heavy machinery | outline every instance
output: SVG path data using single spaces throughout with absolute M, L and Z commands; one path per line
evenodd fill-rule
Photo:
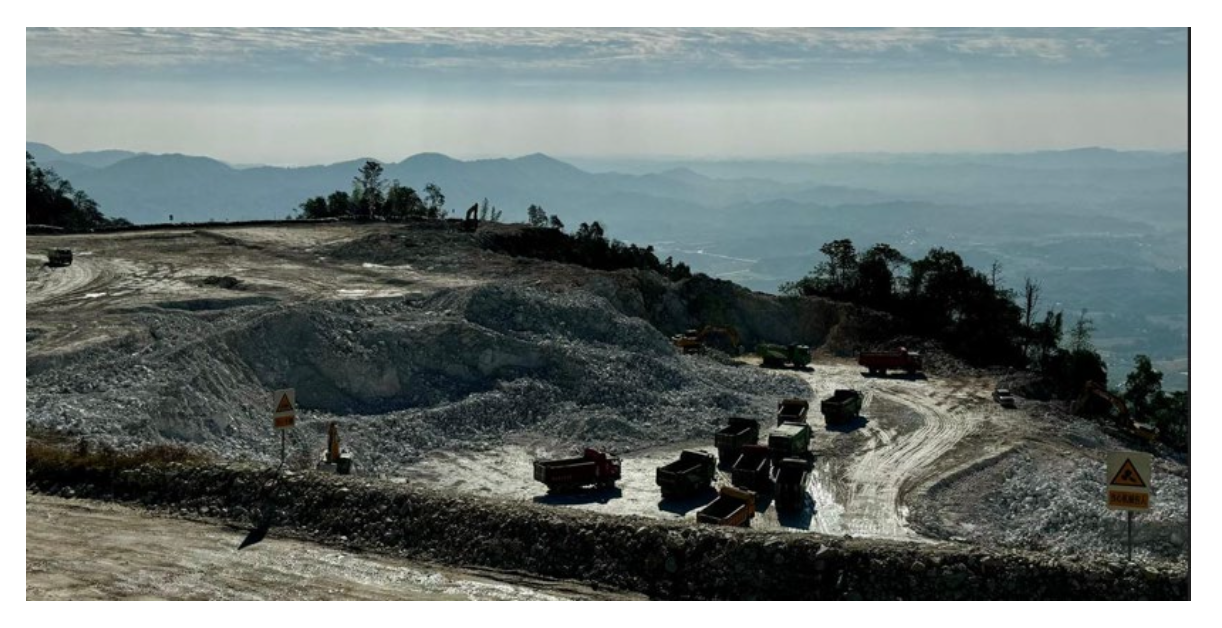
M 785 423 L 806 423 L 809 409 L 809 403 L 807 400 L 795 398 L 786 398 L 777 404 L 776 425 L 779 426 Z
M 743 445 L 757 444 L 759 437 L 759 420 L 740 417 L 730 417 L 728 426 L 718 431 L 715 435 L 715 445 L 718 450 L 718 455 L 723 464 L 732 464 L 737 458 Z
M 1158 436 L 1158 429 L 1151 425 L 1137 422 L 1132 418 L 1127 404 L 1124 399 L 1109 392 L 1105 386 L 1093 381 L 1087 381 L 1083 387 L 1083 391 L 1071 406 L 1071 411 L 1075 414 L 1082 416 L 1089 414 L 1089 403 L 1092 397 L 1098 397 L 1108 402 L 1116 411 L 1115 419 L 1119 427 L 1147 441 L 1155 441 Z
M 896 351 L 872 352 L 859 353 L 858 364 L 867 368 L 870 375 L 886 375 L 888 370 L 904 370 L 911 376 L 924 368 L 919 352 L 909 352 L 905 347 L 901 347 Z
M 743 446 L 738 457 L 731 468 L 731 481 L 733 485 L 741 488 L 759 491 L 768 491 L 771 487 L 771 459 L 769 450 L 766 446 L 752 444 Z
M 613 488 L 621 476 L 621 459 L 613 454 L 586 447 L 581 457 L 550 460 L 535 460 L 534 465 L 534 479 L 547 485 L 550 492 L 566 492 L 589 486 L 600 488 Z
M 661 489 L 662 496 L 666 499 L 689 497 L 708 487 L 715 476 L 717 460 L 713 455 L 705 452 L 684 450 L 680 455 L 679 459 L 656 469 L 656 482 Z
M 350 474 L 353 468 L 353 462 L 352 455 L 346 450 L 342 449 L 337 422 L 331 422 L 328 429 L 328 443 L 316 468 L 323 470 L 333 470 L 337 473 L 343 475 Z
M 466 231 L 474 231 L 478 228 L 479 220 L 478 212 L 479 210 L 479 203 L 474 203 L 466 212 L 462 224 L 462 229 Z
M 740 351 L 740 338 L 735 328 L 728 326 L 711 326 L 707 325 L 699 329 L 690 329 L 683 333 L 672 336 L 672 343 L 684 353 L 700 353 L 705 351 L 707 347 L 712 347 L 732 355 L 737 355 Z
M 992 394 L 993 400 L 1003 407 L 1006 408 L 1013 409 L 1017 407 L 1016 402 L 1012 394 L 1008 389 L 1002 388 L 996 388 Z
M 53 267 L 63 267 L 70 266 L 73 261 L 73 254 L 72 249 L 62 248 L 48 250 L 47 254 L 48 258 L 48 266 Z
M 863 397 L 860 392 L 850 389 L 836 389 L 832 397 L 822 400 L 820 408 L 825 418 L 825 424 L 830 425 L 851 421 L 857 417 L 860 412 L 863 402 Z
M 786 422 L 770 431 L 768 438 L 768 448 L 769 454 L 773 461 L 778 461 L 783 458 L 804 455 L 809 449 L 812 435 L 812 430 L 808 423 L 792 423 Z
M 782 345 L 763 343 L 757 345 L 756 353 L 761 357 L 763 366 L 771 368 L 781 368 L 788 365 L 794 368 L 805 368 L 811 361 L 811 354 L 809 346 L 796 344 Z
M 801 457 L 789 457 L 782 459 L 776 467 L 776 476 L 774 482 L 774 496 L 778 510 L 796 511 L 800 509 L 805 501 L 806 491 L 813 468 L 813 457 L 809 453 Z
M 697 521 L 701 523 L 745 527 L 749 527 L 751 519 L 755 513 L 755 504 L 756 494 L 749 491 L 726 486 L 720 489 L 719 496 L 712 502 L 697 513 Z

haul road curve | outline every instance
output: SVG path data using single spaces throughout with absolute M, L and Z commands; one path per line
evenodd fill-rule
M 818 455 L 806 507 L 801 513 L 778 514 L 766 497 L 751 527 L 902 540 L 923 540 L 907 523 L 907 503 L 926 485 L 961 466 L 1011 446 L 1006 437 L 985 447 L 962 441 L 990 426 L 989 433 L 1004 434 L 1018 419 L 1014 411 L 1007 417 L 988 399 L 989 381 L 865 377 L 854 363 L 815 364 L 811 370 L 791 374 L 806 381 L 810 389 L 811 411 L 808 419 L 815 431 L 812 448 Z M 537 457 L 570 455 L 568 451 L 550 451 L 546 445 L 526 442 L 475 452 L 435 452 L 407 469 L 404 479 L 476 494 L 584 509 L 611 514 L 694 519 L 696 511 L 712 499 L 712 491 L 692 499 L 673 502 L 662 501 L 654 476 L 656 468 L 673 460 L 683 449 L 702 449 L 714 453 L 711 436 L 706 440 L 674 443 L 623 454 L 623 478 L 614 490 L 554 496 L 532 478 L 532 461 Z M 837 388 L 855 388 L 865 394 L 860 424 L 841 430 L 825 428 L 817 403 Z M 721 468 L 717 483 L 729 484 L 729 472 Z M 773 417 L 757 417 L 765 430 Z

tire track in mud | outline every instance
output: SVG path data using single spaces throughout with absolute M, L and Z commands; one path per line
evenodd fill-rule
M 45 266 L 40 269 L 35 279 L 27 283 L 26 292 L 26 306 L 39 305 L 49 305 L 100 291 L 113 281 L 115 274 L 107 263 L 78 255 L 70 266 L 55 268 Z
M 848 374 L 860 379 L 851 385 L 865 395 L 862 414 L 871 418 L 857 433 L 867 441 L 848 456 L 820 460 L 810 489 L 817 508 L 811 529 L 828 534 L 912 540 L 922 538 L 908 524 L 907 496 L 918 486 L 937 475 L 936 463 L 976 429 L 977 421 L 966 413 L 964 384 L 943 387 L 923 381 L 865 379 L 853 368 L 850 373 L 821 369 L 802 378 L 812 387 L 812 399 L 826 398 L 828 383 L 819 383 L 818 378 L 841 380 Z M 907 408 L 921 418 L 919 426 L 905 433 L 874 411 L 880 399 Z M 845 387 L 842 381 L 831 387 Z

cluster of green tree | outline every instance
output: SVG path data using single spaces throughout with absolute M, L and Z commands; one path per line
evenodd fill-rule
M 1149 357 L 1145 355 L 1136 355 L 1134 362 L 1135 369 L 1128 375 L 1122 396 L 1129 405 L 1132 415 L 1136 420 L 1152 423 L 1158 428 L 1161 440 L 1178 449 L 1183 450 L 1187 448 L 1189 436 L 1189 393 L 1185 391 L 1176 391 L 1169 394 L 1162 390 L 1162 373 L 1154 369 Z
M 563 230 L 564 224 L 557 215 L 548 215 L 541 206 L 533 204 L 527 208 L 528 224 L 533 227 L 539 228 L 548 227 L 555 229 Z
M 70 182 L 58 176 L 52 169 L 39 167 L 31 154 L 26 152 L 27 184 L 26 200 L 27 208 L 26 225 L 47 225 L 61 228 L 67 231 L 88 231 L 104 227 L 130 226 L 130 222 L 124 219 L 108 219 L 101 212 L 97 203 L 83 191 L 74 189 Z
M 352 192 L 338 190 L 326 197 L 320 196 L 306 200 L 298 208 L 298 217 L 308 219 L 340 217 L 354 217 L 367 218 L 382 217 L 396 219 L 410 218 L 439 219 L 445 216 L 445 196 L 437 185 L 430 183 L 425 186 L 423 199 L 414 188 L 402 186 L 397 179 L 388 183 L 382 179 L 383 167 L 377 162 L 370 160 L 365 163 L 353 180 Z
M 1062 399 L 1078 398 L 1087 382 L 1107 384 L 1107 365 L 1090 341 L 1095 326 L 1084 309 L 1065 337 L 1063 312 L 1048 310 L 1039 318 L 1041 284 L 1027 277 L 1020 293 L 1000 286 L 1000 265 L 995 262 L 987 275 L 966 265 L 957 253 L 934 247 L 923 259 L 911 260 L 888 244 L 877 244 L 860 254 L 848 238 L 825 244 L 820 250 L 826 257 L 803 279 L 780 286 L 781 293 L 792 296 L 818 296 L 860 304 L 894 314 L 910 333 L 937 339 L 952 353 L 976 365 L 1006 365 L 1032 369 L 1050 383 L 1053 395 Z M 1168 395 L 1161 390 L 1162 374 L 1154 371 L 1147 356 L 1136 356 L 1137 369 L 1129 375 L 1123 395 L 1130 402 L 1137 420 L 1154 420 L 1166 442 L 1183 448 L 1188 439 L 1188 393 L 1177 392 Z
M 615 270 L 629 268 L 653 270 L 673 280 L 691 278 L 691 269 L 684 263 L 674 264 L 672 257 L 660 262 L 651 245 L 643 248 L 606 237 L 603 226 L 598 222 L 580 224 L 573 234 L 563 232 L 563 223 L 554 215 L 547 219 L 548 227 L 534 226 L 511 232 L 488 233 L 481 241 L 486 248 L 511 255 L 575 264 L 599 270 Z
M 998 289 L 993 279 L 966 265 L 957 253 L 940 248 L 932 249 L 923 259 L 911 260 L 888 244 L 877 244 L 860 254 L 849 239 L 843 239 L 825 244 L 820 250 L 828 258 L 801 280 L 781 285 L 780 290 L 785 295 L 814 295 L 856 303 L 895 314 L 916 334 L 938 339 L 953 353 L 974 364 L 1020 365 L 1025 363 L 1023 349 L 1028 333 L 1021 324 L 1021 312 L 1009 291 Z

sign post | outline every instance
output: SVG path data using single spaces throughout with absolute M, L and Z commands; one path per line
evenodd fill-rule
M 281 431 L 281 467 L 285 462 L 287 429 L 294 427 L 296 418 L 295 389 L 279 389 L 272 393 L 273 421 L 273 428 Z
M 1149 509 L 1150 499 L 1151 455 L 1146 453 L 1132 452 L 1110 452 L 1107 459 L 1107 505 L 1110 510 L 1123 510 L 1127 512 L 1128 542 L 1128 560 L 1132 561 L 1132 521 L 1134 511 L 1143 512 Z

